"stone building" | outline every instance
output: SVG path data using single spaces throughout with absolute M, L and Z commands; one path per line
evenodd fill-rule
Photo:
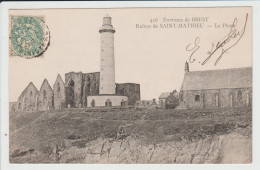
M 66 74 L 65 75 L 65 104 L 66 106 L 70 105 L 70 107 L 87 107 L 87 96 L 99 94 L 99 84 L 100 74 L 99 72 L 89 73 L 84 73 L 80 72 L 76 73 L 75 72 L 71 72 Z
M 114 49 L 114 35 L 115 31 L 112 25 L 111 17 L 107 16 L 104 17 L 102 26 L 99 31 L 101 37 L 100 46 L 100 72 L 87 73 L 77 72 L 70 72 L 65 74 L 65 84 L 59 73 L 53 87 L 53 91 L 46 78 L 45 80 L 44 80 L 39 92 L 31 82 L 20 96 L 17 103 L 12 105 L 11 110 L 45 110 L 67 108 L 96 107 L 101 107 L 122 106 L 133 105 L 140 100 L 140 84 L 131 83 L 115 84 L 115 72 Z
M 60 75 L 59 73 L 58 75 L 55 82 L 53 86 L 54 98 L 54 108 L 57 109 L 61 109 L 65 107 L 65 84 Z
M 38 103 L 37 108 L 35 110 L 43 111 L 53 109 L 54 103 L 54 96 L 53 91 L 49 83 L 48 82 L 46 78 L 43 82 L 37 97 L 36 99 L 36 103 Z
M 179 104 L 179 93 L 175 90 L 171 92 L 166 92 L 162 93 L 159 97 L 159 105 L 163 108 L 169 109 L 173 109 L 177 107 Z
M 127 106 L 128 104 L 128 98 L 129 97 L 120 95 L 112 94 L 108 94 L 104 95 L 100 94 L 99 94 L 92 96 L 88 96 L 88 107 L 99 107 L 106 106 L 104 107 L 121 106 Z
M 190 72 L 188 63 L 186 61 L 185 68 L 185 73 L 184 78 L 180 92 L 180 105 L 187 108 L 203 108 L 226 107 L 236 107 L 251 106 L 252 102 L 252 67 L 238 68 L 217 70 L 199 71 L 194 71 Z
M 35 110 L 35 109 L 37 105 L 36 99 L 37 100 L 38 91 L 34 84 L 31 81 L 29 84 L 21 94 L 18 98 L 18 101 L 17 99 L 15 110 L 20 111 L 30 111 Z
M 159 97 L 159 104 L 161 107 L 165 107 L 166 99 L 170 96 L 171 92 L 163 92 Z
M 130 83 L 117 83 L 116 86 L 116 94 L 126 96 L 128 97 L 128 105 L 135 105 L 137 101 L 140 101 L 140 84 Z
M 153 100 L 145 100 L 137 101 L 135 105 L 138 106 L 157 106 L 157 104 L 156 99 L 151 99 Z

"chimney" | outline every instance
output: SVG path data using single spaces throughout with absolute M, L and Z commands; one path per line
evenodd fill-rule
M 188 73 L 189 71 L 189 65 L 187 61 L 186 60 L 185 67 L 185 73 Z

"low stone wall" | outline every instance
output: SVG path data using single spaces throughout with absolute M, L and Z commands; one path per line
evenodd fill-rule
M 109 100 L 111 101 L 113 107 L 114 106 L 121 106 L 121 102 L 123 101 L 125 102 L 125 106 L 126 104 L 127 106 L 128 98 L 127 96 L 109 95 L 99 95 L 97 96 L 88 96 L 87 99 L 87 103 L 88 101 L 87 107 L 97 107 L 106 106 L 106 101 Z M 94 101 L 94 106 L 92 102 Z

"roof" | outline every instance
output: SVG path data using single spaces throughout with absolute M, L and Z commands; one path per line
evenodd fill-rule
M 127 97 L 128 96 L 117 94 L 96 94 L 94 95 L 87 95 L 90 96 L 123 96 Z
M 82 73 L 86 75 L 91 74 L 100 74 L 100 72 L 92 72 L 88 73 Z
M 159 97 L 159 99 L 164 99 L 170 96 L 171 94 L 171 92 L 166 92 L 162 93 Z
M 48 88 L 49 88 L 51 92 L 53 92 L 52 88 L 49 83 L 47 79 L 44 79 L 44 80 L 41 86 L 40 91 L 42 91 L 42 89 L 43 89 L 45 84 L 46 84 Z
M 235 88 L 241 88 L 252 87 L 252 67 L 246 67 L 242 68 L 238 68 L 228 69 L 216 70 L 200 71 L 196 71 L 185 73 L 184 80 L 182 85 L 181 90 L 193 90 L 214 89 Z
M 29 87 L 31 86 L 35 89 L 36 93 L 40 92 L 38 90 L 32 82 L 30 82 L 20 95 L 18 98 L 19 99 L 23 97 Z
M 132 83 L 126 82 L 128 83 L 117 83 L 115 84 L 122 85 L 141 85 L 137 83 Z
M 61 74 L 58 74 L 55 82 L 53 86 L 59 81 L 62 82 L 63 86 L 65 84 L 61 76 L 59 75 Z

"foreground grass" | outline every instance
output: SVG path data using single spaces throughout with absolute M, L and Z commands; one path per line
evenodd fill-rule
M 39 154 L 33 158 L 26 157 L 22 158 L 14 158 L 10 156 L 10 161 L 18 163 L 21 162 L 38 162 L 39 156 L 43 162 L 54 162 L 47 156 L 56 146 L 65 145 L 66 141 L 73 137 L 79 139 L 72 142 L 72 146 L 85 147 L 85 143 L 95 140 L 100 137 L 107 138 L 114 138 L 119 128 L 123 126 L 126 134 L 131 136 L 140 137 L 148 144 L 155 144 L 160 142 L 173 141 L 180 141 L 184 140 L 193 141 L 200 140 L 208 136 L 212 136 L 226 134 L 233 132 L 238 128 L 242 128 L 251 127 L 252 121 L 252 117 L 251 108 L 243 108 L 196 110 L 176 110 L 136 109 L 131 109 L 96 110 L 81 109 L 61 110 L 41 112 L 20 112 L 10 113 L 10 155 L 16 149 L 25 150 L 34 149 Z M 250 135 L 252 131 L 246 131 L 246 135 Z

